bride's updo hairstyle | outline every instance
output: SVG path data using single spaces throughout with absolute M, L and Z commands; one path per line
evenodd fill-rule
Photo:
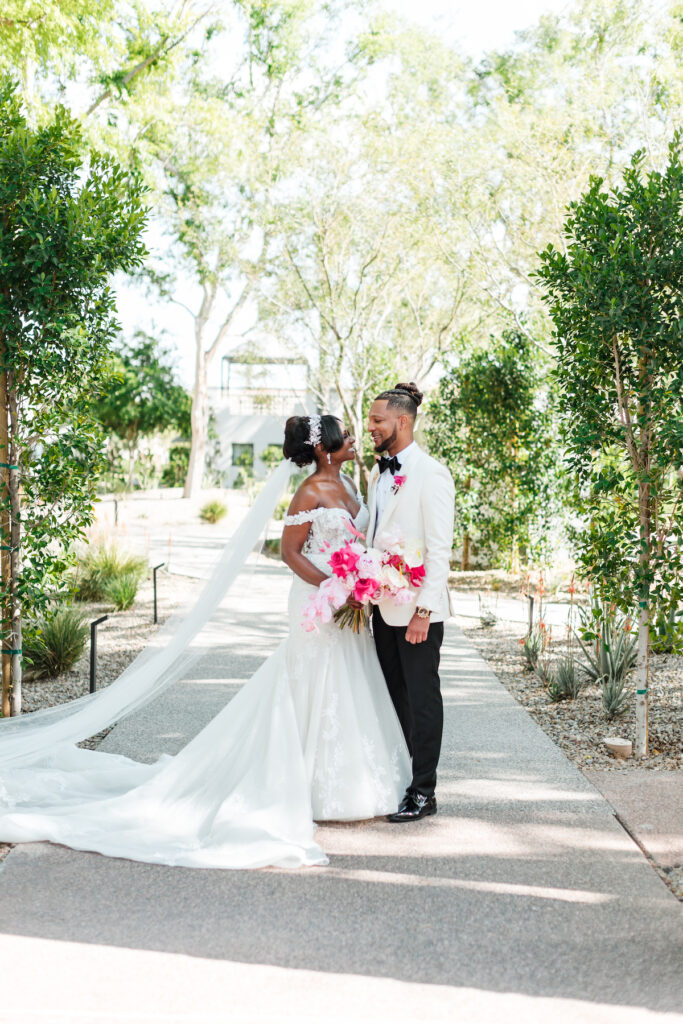
M 315 461 L 314 447 L 310 440 L 311 428 L 311 416 L 293 416 L 288 419 L 285 425 L 285 434 L 283 446 L 284 457 L 292 460 L 297 466 L 302 467 L 309 465 Z M 320 442 L 326 452 L 335 452 L 342 448 L 344 441 L 343 431 L 339 421 L 334 415 L 321 415 L 320 420 Z
M 396 410 L 401 414 L 405 414 L 414 419 L 416 418 L 418 409 L 423 399 L 423 394 L 414 382 L 408 383 L 397 383 L 393 388 L 378 395 L 378 400 L 386 400 L 388 407 Z

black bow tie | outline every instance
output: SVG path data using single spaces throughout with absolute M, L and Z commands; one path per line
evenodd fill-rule
M 382 456 L 379 461 L 379 470 L 380 474 L 388 470 L 394 475 L 396 474 L 401 467 L 401 465 L 396 456 L 390 457 Z

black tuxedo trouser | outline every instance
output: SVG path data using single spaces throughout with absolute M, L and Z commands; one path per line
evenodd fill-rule
M 433 795 L 436 784 L 436 771 L 440 753 L 443 727 L 443 704 L 441 695 L 439 674 L 440 650 L 444 633 L 444 622 L 430 623 L 427 639 L 421 644 L 410 644 L 405 640 L 406 628 L 386 625 L 378 608 L 373 610 L 373 631 L 379 661 L 412 758 L 413 768 L 412 788 L 427 796 Z

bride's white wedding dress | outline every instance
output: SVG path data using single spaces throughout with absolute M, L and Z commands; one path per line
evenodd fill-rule
M 147 862 L 210 868 L 294 867 L 328 863 L 325 854 L 314 841 L 314 821 L 366 819 L 394 811 L 412 776 L 408 751 L 368 632 L 357 635 L 332 623 L 321 625 L 318 632 L 306 633 L 301 626 L 303 606 L 314 589 L 295 576 L 289 598 L 289 635 L 220 713 L 174 757 L 166 756 L 151 766 L 117 755 L 65 745 L 31 765 L 6 768 L 0 777 L 0 841 L 19 842 L 46 840 L 78 849 Z M 363 504 L 354 520 L 344 509 L 315 509 L 292 518 L 312 523 L 303 553 L 325 572 L 329 553 L 349 539 L 348 521 L 363 531 L 367 524 L 367 510 Z

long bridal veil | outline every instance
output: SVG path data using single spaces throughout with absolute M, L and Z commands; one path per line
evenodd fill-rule
M 225 547 L 217 565 L 191 611 L 179 621 L 175 616 L 160 630 L 153 645 L 145 651 L 109 686 L 93 694 L 21 717 L 0 719 L 0 766 L 20 767 L 48 757 L 55 748 L 78 743 L 142 707 L 187 673 L 190 666 L 205 650 L 197 639 L 201 629 L 211 617 L 257 544 L 296 466 L 289 460 L 283 460 L 268 479 L 242 523 Z

